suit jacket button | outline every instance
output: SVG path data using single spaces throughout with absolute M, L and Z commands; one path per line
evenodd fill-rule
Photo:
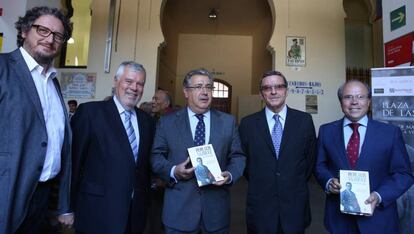
M 275 174 L 278 176 L 280 176 L 280 173 L 278 172 Z
M 47 142 L 42 142 L 41 145 L 42 147 L 46 147 L 47 146 Z
M 43 166 L 39 166 L 38 169 L 39 172 L 41 172 L 43 168 Z

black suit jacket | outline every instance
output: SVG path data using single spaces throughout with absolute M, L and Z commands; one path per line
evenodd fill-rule
M 294 109 L 288 108 L 281 144 L 279 160 L 277 159 L 268 126 L 264 109 L 242 119 L 239 129 L 243 149 L 247 156 L 245 175 L 248 180 L 248 186 L 246 218 L 249 233 L 277 233 L 279 221 L 285 233 L 301 233 L 311 222 L 309 202 L 309 195 L 307 183 L 312 171 L 315 159 L 316 139 L 312 117 L 308 114 Z
M 34 191 L 37 185 L 42 171 L 47 149 L 47 132 L 41 103 L 32 77 L 19 49 L 12 52 L 0 55 L 0 233 L 14 233 L 24 219 Z M 61 169 L 56 178 L 60 180 L 59 193 L 58 212 L 63 213 L 67 212 L 69 208 L 69 193 L 71 166 L 70 152 L 71 146 L 71 133 L 64 102 L 60 95 L 61 104 L 65 113 L 65 132 L 61 155 Z M 54 82 L 59 94 L 58 82 L 55 77 Z
M 136 164 L 133 158 L 132 152 L 121 117 L 112 98 L 110 101 L 92 102 L 80 105 L 72 119 L 73 139 L 73 170 L 72 207 L 75 212 L 75 227 L 78 231 L 86 233 L 123 233 L 126 229 L 129 213 L 131 208 L 133 230 L 142 232 L 145 226 L 150 186 L 150 168 L 149 159 L 155 128 L 154 120 L 146 113 L 136 108 L 140 136 L 138 158 Z

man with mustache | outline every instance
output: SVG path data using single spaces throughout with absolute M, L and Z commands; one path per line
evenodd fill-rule
M 0 233 L 39 233 L 41 224 L 46 214 L 51 186 L 55 180 L 59 181 L 58 214 L 66 213 L 69 209 L 69 191 L 71 171 L 71 160 L 70 156 L 71 140 L 71 131 L 65 106 L 56 76 L 57 72 L 53 65 L 54 58 L 58 55 L 65 41 L 70 38 L 72 29 L 68 18 L 56 8 L 36 7 L 27 11 L 25 15 L 16 22 L 18 49 L 10 53 L 0 54 L 0 180 Z M 60 216 L 60 221 L 70 224 L 70 220 Z

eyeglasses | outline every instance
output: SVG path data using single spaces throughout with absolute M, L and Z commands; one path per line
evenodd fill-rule
M 195 86 L 188 86 L 185 88 L 196 90 L 194 91 L 198 91 L 198 92 L 203 90 L 204 89 L 209 92 L 214 90 L 215 88 L 215 87 L 211 85 L 201 86 L 203 85 L 199 85 Z
M 342 100 L 347 101 L 349 102 L 354 100 L 359 101 L 363 101 L 368 99 L 368 95 L 344 95 L 342 98 Z
M 270 85 L 261 86 L 261 90 L 267 92 L 271 92 L 274 88 L 276 91 L 280 91 L 285 89 L 288 87 L 284 84 L 280 84 L 278 85 L 268 86 Z
M 53 34 L 53 40 L 56 42 L 61 43 L 65 40 L 65 36 L 62 34 L 58 32 L 54 32 L 49 29 L 49 28 L 42 26 L 41 25 L 33 24 L 32 27 L 36 28 L 36 32 L 43 37 L 47 37 L 51 34 Z

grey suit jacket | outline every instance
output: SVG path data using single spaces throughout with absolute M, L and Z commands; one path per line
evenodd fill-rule
M 180 180 L 177 184 L 172 183 L 165 189 L 163 216 L 163 223 L 167 226 L 174 229 L 182 231 L 192 231 L 196 229 L 200 223 L 201 216 L 205 226 L 208 231 L 215 231 L 229 226 L 230 218 L 230 202 L 229 185 L 219 186 L 210 185 L 199 188 L 196 181 L 195 176 L 191 179 L 186 181 Z M 189 122 L 187 108 L 181 110 L 166 116 L 161 117 L 157 127 L 152 150 L 152 166 L 154 173 L 167 182 L 170 182 L 170 172 L 173 166 L 181 163 L 186 160 L 188 156 L 187 149 L 195 146 L 193 140 Z M 242 174 L 245 166 L 245 156 L 241 149 L 239 136 L 236 126 L 234 117 L 216 110 L 211 110 L 211 126 L 209 143 L 213 145 L 218 161 L 222 171 L 228 170 L 232 175 L 232 183 L 236 182 Z
M 10 53 L 0 55 L 0 153 L 0 233 L 14 233 L 23 220 L 27 211 L 33 193 L 35 189 L 41 174 L 45 158 L 47 146 L 47 133 L 41 105 L 34 83 L 29 70 L 19 50 L 16 50 Z M 59 198 L 58 208 L 61 213 L 68 211 L 69 205 L 69 193 L 71 166 L 70 152 L 71 136 L 70 126 L 67 117 L 65 113 L 65 130 L 64 143 L 62 147 L 62 151 L 61 170 L 57 177 L 60 181 Z M 62 97 L 60 97 L 63 108 L 66 112 L 66 110 Z M 54 82 L 60 94 L 57 80 L 55 78 Z

